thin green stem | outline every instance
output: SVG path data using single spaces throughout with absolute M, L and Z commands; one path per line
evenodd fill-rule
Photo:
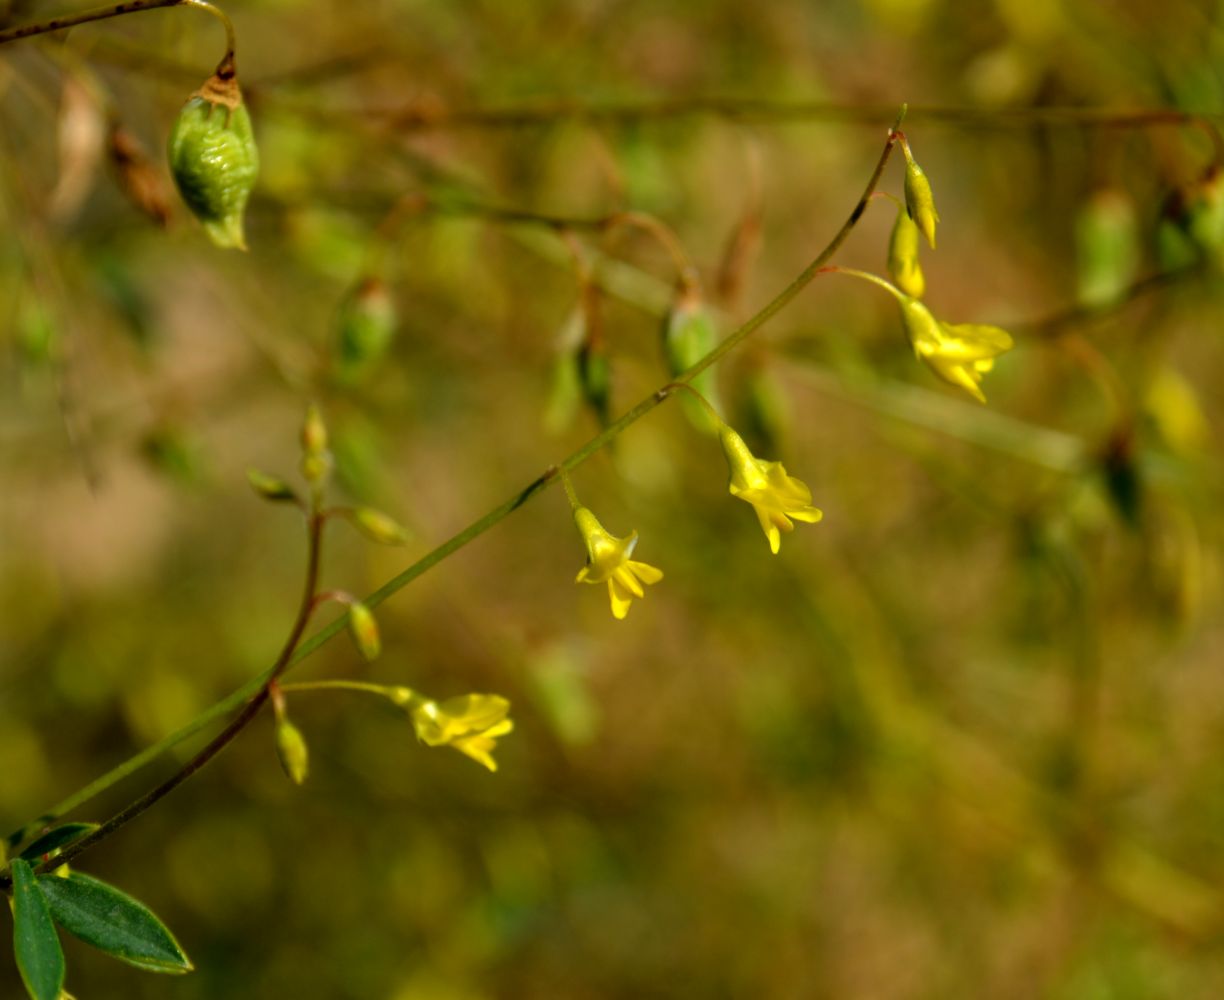
M 279 690 L 286 694 L 338 690 L 353 691 L 372 694 L 386 698 L 391 698 L 389 686 L 368 682 L 338 679 L 303 682 L 297 682 L 279 685 Z M 402 691 L 408 689 L 398 688 Z
M 900 301 L 903 301 L 906 297 L 902 292 L 889 282 L 872 273 L 852 268 L 837 266 L 831 266 L 823 269 L 824 273 L 833 273 L 851 276 L 870 282 L 884 289 Z
M 201 769 L 223 749 L 254 719 L 270 696 L 275 681 L 289 666 L 314 610 L 314 599 L 318 583 L 323 519 L 313 511 L 308 521 L 308 552 L 304 591 L 295 620 L 280 653 L 253 695 L 241 710 L 219 734 L 168 778 L 135 800 L 92 832 L 69 846 L 51 862 L 46 862 L 35 870 L 42 872 L 69 862 L 143 813 Z M 6 889 L 11 882 L 9 875 L 0 875 L 0 889 Z
M 582 506 L 575 492 L 572 482 L 565 468 L 561 467 L 558 471 L 565 493 L 573 510 L 577 510 Z
M 207 12 L 222 22 L 226 36 L 226 51 L 218 65 L 216 72 L 218 76 L 225 78 L 232 77 L 235 73 L 236 34 L 232 21 L 224 11 L 206 0 L 179 0 L 183 5 L 195 7 Z
M 701 392 L 688 382 L 673 382 L 663 387 L 659 392 L 668 394 L 675 389 L 682 389 L 690 392 L 704 408 L 716 426 L 723 426 L 725 422 L 717 410 Z
M 66 799 L 38 820 L 47 824 L 88 801 L 237 706 L 247 702 L 239 716 L 177 774 L 123 811 L 93 834 L 69 848 L 73 856 L 138 815 L 214 756 L 252 719 L 268 696 L 268 685 L 346 628 L 346 617 L 339 617 L 301 642 L 317 582 L 318 543 L 312 543 L 306 597 L 286 645 L 272 667 L 174 733 L 115 768 Z M 371 593 L 362 603 L 373 609 L 439 563 L 495 526 L 565 473 L 573 470 L 669 397 L 670 390 L 663 388 L 649 395 L 572 454 Z M 716 363 L 793 301 L 822 270 L 860 220 L 889 160 L 901 118 L 897 117 L 862 195 L 849 216 L 818 256 L 768 304 L 671 383 L 687 383 Z M 312 539 L 321 527 L 322 517 L 312 516 Z M 8 883 L 0 876 L 0 887 Z

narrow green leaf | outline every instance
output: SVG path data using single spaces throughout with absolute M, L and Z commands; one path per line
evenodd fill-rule
M 43 855 L 63 848 L 74 841 L 98 828 L 98 824 L 83 822 L 74 822 L 64 824 L 46 832 L 21 851 L 19 856 L 30 861 L 40 860 Z
M 73 873 L 66 878 L 39 876 L 39 881 L 56 922 L 78 938 L 118 959 L 150 971 L 180 974 L 193 970 L 193 966 L 170 932 L 147 907 L 107 883 L 79 873 Z
M 49 910 L 49 904 L 30 866 L 25 860 L 18 858 L 12 861 L 10 869 L 13 882 L 14 951 L 19 972 L 32 1000 L 58 1000 L 64 983 L 65 963 L 61 946 Z

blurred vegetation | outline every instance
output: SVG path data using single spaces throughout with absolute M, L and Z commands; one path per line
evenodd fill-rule
M 1224 993 L 1224 637 L 1220 582 L 1224 206 L 1216 125 L 1224 104 L 1224 13 L 1212 2 L 1076 4 L 932 0 L 474 3 L 232 1 L 240 71 L 263 161 L 242 253 L 215 249 L 170 189 L 161 151 L 174 117 L 221 52 L 219 26 L 190 9 L 143 13 L 0 48 L 0 827 L 12 830 L 268 667 L 290 624 L 304 566 L 300 519 L 251 495 L 246 467 L 293 474 L 301 411 L 314 398 L 328 414 L 343 499 L 380 506 L 412 529 L 409 549 L 372 548 L 340 524 L 329 532 L 323 579 L 363 595 L 532 480 L 599 429 L 590 409 L 556 409 L 557 346 L 582 299 L 574 242 L 593 271 L 613 419 L 667 380 L 659 338 L 676 266 L 649 232 L 558 231 L 513 213 L 593 219 L 631 209 L 665 221 L 695 263 L 720 336 L 764 304 L 816 254 L 853 208 L 901 100 L 912 104 L 905 129 L 939 199 L 939 251 L 923 253 L 928 302 L 941 318 L 1004 325 L 1018 341 L 990 375 L 984 409 L 916 365 L 891 300 L 860 283 L 822 278 L 715 372 L 730 423 L 809 484 L 826 517 L 770 554 L 748 508 L 727 496 L 724 458 L 676 405 L 662 406 L 573 474 L 578 492 L 616 536 L 640 531 L 639 556 L 667 573 L 620 623 L 599 591 L 572 583 L 585 555 L 561 490 L 550 490 L 378 608 L 384 655 L 367 667 L 345 641 L 332 642 L 293 673 L 411 685 L 439 698 L 485 690 L 510 698 L 517 729 L 498 744 L 499 773 L 422 745 L 392 706 L 345 692 L 290 700 L 311 749 L 310 781 L 295 788 L 277 767 L 271 718 L 262 717 L 206 771 L 80 862 L 144 900 L 172 927 L 199 970 L 174 981 L 142 974 L 66 940 L 72 993 L 88 998 L 296 997 L 455 1000 L 500 997 L 1210 998 Z M 895 209 L 874 201 L 837 259 L 880 274 Z M 76 818 L 102 820 L 184 760 L 188 745 L 87 806 Z M 2 27 L 59 13 L 56 4 L 0 0 Z M 111 114 L 154 169 L 135 172 L 109 133 Z M 21 995 L 5 957 L 0 997 Z M 899 157 L 881 188 L 901 195 Z

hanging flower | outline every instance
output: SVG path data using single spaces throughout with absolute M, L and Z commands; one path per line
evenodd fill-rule
M 753 455 L 741 437 L 724 423 L 718 432 L 730 469 L 729 493 L 752 505 L 773 553 L 779 553 L 782 532 L 793 532 L 792 519 L 808 523 L 820 522 L 823 512 L 811 505 L 812 496 L 808 487 L 799 479 L 789 476 L 780 461 L 761 461 Z
M 980 402 L 985 404 L 986 398 L 980 386 L 983 374 L 993 369 L 995 357 L 1013 348 L 1014 342 L 1010 334 L 998 327 L 982 324 L 948 324 L 937 320 L 927 307 L 912 297 L 898 294 L 904 326 L 917 357 L 928 365 L 936 375 L 953 385 L 962 388 Z
M 448 699 L 440 703 L 412 697 L 407 706 L 417 737 L 428 746 L 449 746 L 463 753 L 492 771 L 497 771 L 497 764 L 492 755 L 497 739 L 513 731 L 513 722 L 508 716 L 510 702 L 502 696 L 485 694 L 469 694 Z
M 575 523 L 586 545 L 588 554 L 587 564 L 578 573 L 576 582 L 595 584 L 607 582 L 612 612 L 616 619 L 626 618 L 633 597 L 641 598 L 645 595 L 641 584 L 654 584 L 663 578 L 663 572 L 657 568 L 630 558 L 636 545 L 638 536 L 636 531 L 626 538 L 617 538 L 606 531 L 592 513 L 584 507 L 578 506 L 574 510 Z

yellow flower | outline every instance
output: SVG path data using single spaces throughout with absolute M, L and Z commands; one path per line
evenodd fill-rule
M 752 504 L 772 551 L 775 555 L 780 549 L 781 531 L 793 532 L 792 519 L 808 523 L 816 523 L 822 519 L 822 511 L 811 505 L 811 492 L 802 481 L 788 475 L 781 462 L 760 460 L 754 457 L 741 437 L 725 423 L 720 430 L 720 438 L 730 469 L 729 493 Z
M 985 403 L 986 398 L 980 386 L 983 374 L 991 370 L 995 357 L 1014 347 L 1011 335 L 998 327 L 981 324 L 952 325 L 937 320 L 926 306 L 912 297 L 897 293 L 907 334 L 917 357 L 926 363 L 940 378 L 967 391 L 980 402 Z
M 513 731 L 513 721 L 507 717 L 510 706 L 509 700 L 497 695 L 469 694 L 438 702 L 413 698 L 408 707 L 418 739 L 430 747 L 449 746 L 465 754 L 492 771 L 497 771 L 497 765 L 491 754 L 495 747 L 496 739 Z
M 579 506 L 574 509 L 575 522 L 588 550 L 587 564 L 578 573 L 576 581 L 597 584 L 607 581 L 612 612 L 616 619 L 625 619 L 634 596 L 640 598 L 645 595 L 641 584 L 653 584 L 662 579 L 663 573 L 656 567 L 630 559 L 638 538 L 636 530 L 625 538 L 617 538 L 608 533 L 588 509 Z

